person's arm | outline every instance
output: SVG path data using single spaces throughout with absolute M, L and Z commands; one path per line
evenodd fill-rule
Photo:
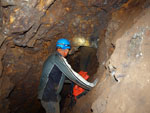
M 56 56 L 55 62 L 58 68 L 64 73 L 66 77 L 70 79 L 70 80 L 74 82 L 83 88 L 89 90 L 96 85 L 97 81 L 95 81 L 92 83 L 91 83 L 86 80 L 73 70 L 64 57 L 58 56 Z

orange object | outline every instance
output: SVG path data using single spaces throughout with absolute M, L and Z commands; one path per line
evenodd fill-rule
M 75 98 L 76 100 L 77 98 L 76 97 L 85 91 L 84 89 L 77 85 L 76 84 L 73 88 L 73 94 Z M 86 81 L 89 77 L 89 75 L 87 75 L 87 72 L 81 71 L 79 73 Z

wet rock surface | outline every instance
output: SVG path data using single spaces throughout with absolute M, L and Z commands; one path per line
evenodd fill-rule
M 98 41 L 99 44 L 97 56 L 100 64 L 99 63 L 98 73 L 102 74 L 105 70 L 105 62 L 107 65 L 107 60 L 117 47 L 116 40 L 124 33 L 121 28 L 123 24 L 125 24 L 126 17 L 128 13 L 127 9 L 133 7 L 134 10 L 130 10 L 135 17 L 140 11 L 134 15 L 135 8 L 135 7 L 142 2 L 131 0 L 76 0 L 72 1 L 68 0 L 1 0 L 0 3 L 1 7 L 0 8 L 0 26 L 0 110 L 3 113 L 40 113 L 44 112 L 37 98 L 37 89 L 39 82 L 40 77 L 43 63 L 50 53 L 51 54 L 55 49 L 55 44 L 58 38 L 66 38 L 72 41 L 72 38 L 77 35 L 81 35 L 86 38 L 90 38 L 91 40 Z M 142 27 L 143 30 L 136 32 L 130 38 L 128 44 L 128 57 L 132 57 L 134 61 L 135 58 L 140 60 L 143 56 L 142 46 L 143 38 L 144 34 L 149 33 L 145 27 Z M 96 106 L 100 104 L 97 104 L 100 97 L 98 97 L 97 90 L 102 90 L 97 87 L 87 95 L 80 100 L 79 99 L 79 103 L 83 101 L 87 104 L 77 104 L 72 111 L 73 113 L 95 112 Z M 98 111 L 98 113 L 106 111 L 107 100 L 108 100 L 106 95 L 101 101 Z M 142 8 L 148 8 L 150 4 L 148 0 L 144 0 Z M 131 21 L 129 26 L 124 26 L 123 31 L 125 27 L 127 30 L 135 21 Z M 116 65 L 111 62 L 109 63 L 118 69 Z M 85 100 L 87 97 L 91 99 L 91 95 L 94 95 L 92 99 Z M 129 65 L 125 63 L 123 66 L 126 67 Z M 105 83 L 106 88 L 110 84 Z M 119 30 L 122 33 L 115 33 Z M 81 109 L 76 109 L 79 105 Z M 141 99 L 142 103 L 146 100 Z M 91 104 L 93 109 L 91 111 Z M 97 98 L 97 101 L 93 101 Z M 133 18 L 128 18 L 131 20 Z M 119 77 L 119 75 L 115 77 Z

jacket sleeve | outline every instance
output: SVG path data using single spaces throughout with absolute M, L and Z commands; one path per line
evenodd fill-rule
M 70 79 L 70 80 L 74 82 L 83 88 L 89 90 L 96 85 L 93 84 L 95 83 L 91 83 L 86 80 L 73 70 L 70 65 L 69 65 L 67 61 L 64 57 L 60 56 L 57 55 L 55 58 L 55 62 L 59 69 L 64 73 L 66 77 Z

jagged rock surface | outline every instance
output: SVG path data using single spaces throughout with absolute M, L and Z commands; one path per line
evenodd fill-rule
M 115 45 L 115 49 L 107 64 L 108 77 L 106 81 L 102 84 L 97 87 L 96 90 L 101 89 L 102 89 L 100 94 L 96 101 L 92 104 L 92 107 L 93 113 L 149 113 L 150 111 L 150 94 L 149 90 L 150 84 L 150 70 L 149 66 L 150 64 L 149 60 L 150 54 L 148 51 L 150 50 L 150 44 L 147 43 L 150 41 L 149 35 L 150 33 L 150 24 L 149 20 L 150 16 L 150 8 L 149 8 L 145 10 L 141 13 L 139 13 L 138 8 L 137 9 L 131 17 L 135 14 L 137 14 L 137 15 L 134 19 L 132 18 L 127 18 L 129 19 L 127 23 L 131 23 L 132 20 L 134 22 L 129 29 L 125 29 L 125 27 L 122 27 L 122 30 L 126 31 L 120 35 L 121 30 L 120 29 L 118 33 L 117 31 L 115 37 L 121 36 L 120 37 L 116 42 Z
M 55 51 L 55 44 L 57 39 L 62 38 L 68 38 L 71 42 L 71 38 L 77 35 L 81 35 L 85 37 L 89 37 L 95 40 L 100 39 L 98 56 L 99 56 L 100 67 L 104 68 L 103 64 L 105 64 L 104 60 L 108 59 L 114 50 L 115 46 L 115 39 L 109 37 L 109 38 L 105 40 L 104 36 L 107 35 L 106 37 L 115 35 L 111 30 L 116 32 L 119 28 L 118 24 L 120 25 L 124 23 L 123 21 L 115 19 L 110 21 L 112 21 L 111 26 L 110 23 L 106 30 L 108 22 L 111 18 L 111 14 L 113 14 L 113 11 L 118 10 L 122 4 L 127 2 L 129 0 L 80 0 L 76 0 L 72 1 L 68 0 L 1 0 L 0 3 L 1 6 L 0 11 L 0 22 L 3 24 L 0 24 L 0 110 L 3 113 L 21 113 L 39 113 L 43 112 L 37 99 L 37 87 L 39 83 L 39 79 L 41 75 L 42 66 L 44 61 L 51 52 Z M 94 99 L 90 99 L 84 102 L 90 101 L 90 104 L 86 104 L 81 111 L 89 110 Z M 125 5 L 124 10 L 126 10 L 129 8 Z M 149 1 L 144 7 L 148 7 Z M 98 70 L 98 72 L 102 73 L 102 70 Z M 94 92 L 90 93 L 97 96 Z M 131 49 L 130 52 L 135 51 Z M 101 47 L 105 50 L 102 51 Z M 134 40 L 130 42 L 134 43 Z M 95 110 L 94 106 L 92 110 Z M 136 2 L 138 5 L 139 1 Z
M 66 113 L 74 112 L 75 113 L 142 113 L 149 113 L 150 111 L 149 107 L 150 101 L 149 97 L 150 93 L 148 89 L 150 86 L 149 81 L 150 77 L 149 70 L 149 52 L 150 47 L 148 43 L 149 39 L 150 23 L 148 20 L 150 15 L 149 10 L 150 2 L 148 1 L 142 2 L 144 1 L 129 1 L 128 3 L 123 5 L 122 8 L 112 13 L 112 17 L 106 29 L 105 38 L 101 39 L 98 52 L 99 66 L 98 71 L 96 75 L 99 77 L 103 74 L 98 85 L 90 92 L 85 96 L 78 100 L 76 106 L 71 110 Z

